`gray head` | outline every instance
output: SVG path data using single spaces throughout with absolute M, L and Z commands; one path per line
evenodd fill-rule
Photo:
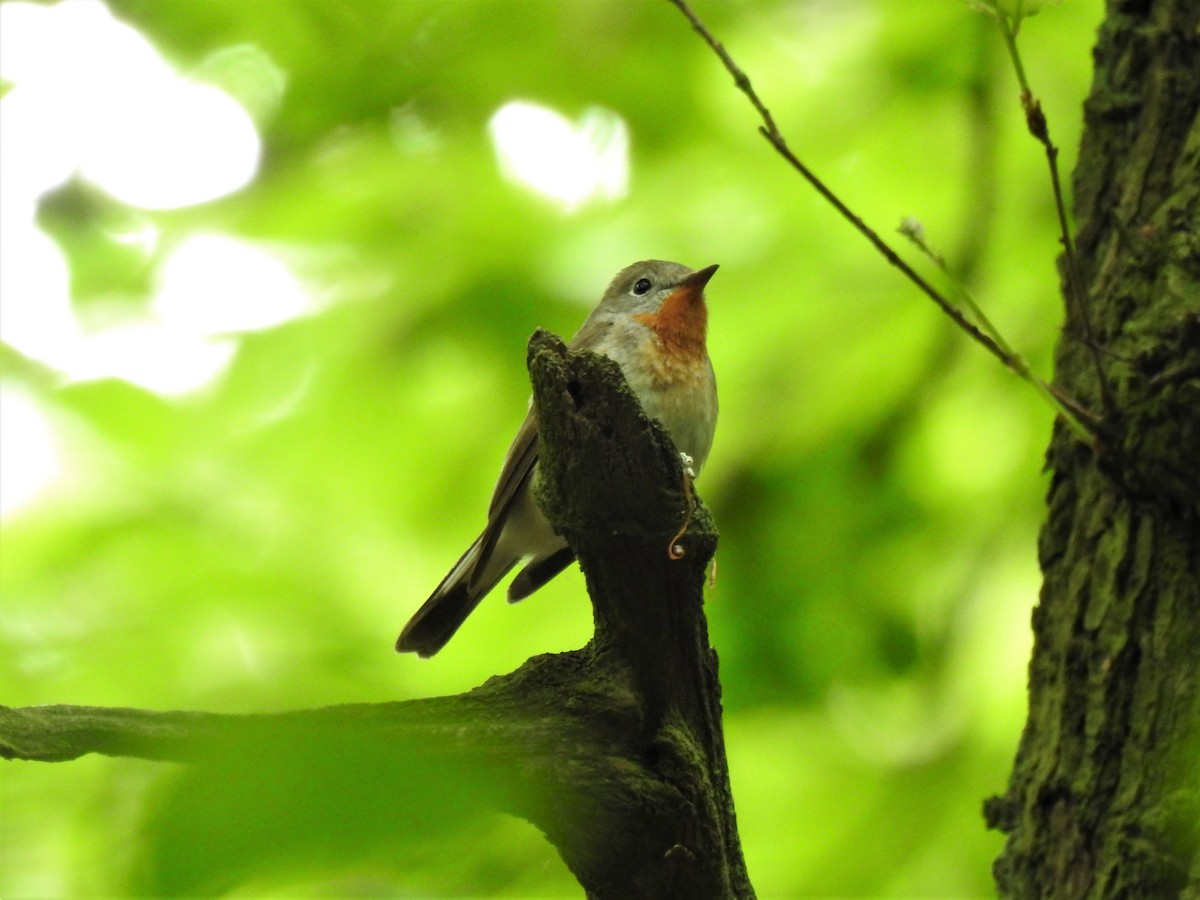
M 680 288 L 689 288 L 698 299 L 702 298 L 704 287 L 718 267 L 713 265 L 701 270 L 694 270 L 678 263 L 660 260 L 645 260 L 633 264 L 620 271 L 608 286 L 597 312 L 607 311 L 629 313 L 656 313 L 667 298 Z
M 662 338 L 677 342 L 681 339 L 703 350 L 707 313 L 704 301 L 704 287 L 717 269 L 716 264 L 697 271 L 674 262 L 650 260 L 636 263 L 620 271 L 610 284 L 598 306 L 594 309 L 570 343 L 575 348 L 600 349 L 606 339 L 626 346 L 637 339 L 637 330 L 653 329 Z

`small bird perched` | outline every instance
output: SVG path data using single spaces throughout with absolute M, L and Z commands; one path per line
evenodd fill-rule
M 647 415 L 661 423 L 698 474 L 711 448 L 718 410 L 715 378 L 706 347 L 707 315 L 704 290 L 718 265 L 693 270 L 674 262 L 651 260 L 636 263 L 619 272 L 569 345 L 574 350 L 587 349 L 616 361 Z M 530 491 L 537 463 L 537 421 L 531 408 L 508 451 L 491 500 L 485 528 L 407 624 L 397 640 L 396 650 L 431 657 L 446 644 L 482 599 L 518 562 L 528 561 L 508 586 L 508 600 L 512 603 L 531 595 L 574 561 L 574 551 L 552 530 Z

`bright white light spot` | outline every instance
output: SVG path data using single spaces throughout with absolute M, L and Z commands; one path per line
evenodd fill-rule
M 23 354 L 50 363 L 58 352 L 57 346 L 65 335 L 79 331 L 79 325 L 70 304 L 68 266 L 58 246 L 32 223 L 32 212 L 16 209 L 0 201 L 0 237 L 3 249 L 3 263 L 0 267 L 0 339 Z
M 282 260 L 250 244 L 220 235 L 196 235 L 181 243 L 162 266 L 159 291 L 153 308 L 164 326 L 204 336 L 214 336 L 238 332 L 259 330 L 283 323 L 308 312 L 312 304 L 304 287 Z
M 20 352 L 45 363 L 72 381 L 118 377 L 163 394 L 181 394 L 207 385 L 229 365 L 238 345 L 225 335 L 272 326 L 307 311 L 308 295 L 283 261 L 251 245 L 224 238 L 199 236 L 183 241 L 164 264 L 151 314 L 99 330 L 85 330 L 70 302 L 68 266 L 58 246 L 35 226 L 39 197 L 77 173 L 128 205 L 164 209 L 208 201 L 241 188 L 255 175 L 261 144 L 249 113 L 220 88 L 180 77 L 138 31 L 117 21 L 100 1 L 77 0 L 52 6 L 19 2 L 0 4 L 0 78 L 14 86 L 0 102 L 0 228 L 4 263 L 0 268 L 0 338 Z M 268 115 L 282 95 L 286 79 L 259 50 L 245 45 L 214 55 L 201 67 L 253 97 L 260 112 Z M 117 238 L 152 253 L 160 240 L 156 230 L 151 225 Z
M 200 389 L 220 375 L 232 360 L 237 348 L 235 341 L 210 339 L 153 321 L 123 324 L 99 332 L 64 340 L 61 367 L 72 381 L 87 381 L 113 377 L 122 379 L 163 395 L 181 395 Z
M 0 269 L 0 337 L 13 348 L 56 369 L 74 382 L 118 377 L 164 395 L 179 395 L 201 388 L 220 375 L 231 362 L 238 346 L 223 335 L 266 328 L 302 315 L 311 309 L 310 295 L 282 260 L 251 244 L 220 236 L 200 235 L 184 240 L 163 264 L 159 291 L 152 305 L 153 316 L 97 331 L 85 331 L 69 303 L 67 266 L 56 244 L 26 221 L 4 243 L 14 250 Z
M 512 101 L 501 107 L 491 118 L 488 128 L 504 175 L 559 203 L 565 212 L 571 212 L 593 199 L 618 200 L 627 192 L 629 164 L 629 138 L 626 123 L 614 112 L 600 108 L 587 108 L 576 123 L 554 110 L 528 101 Z
M 223 90 L 179 77 L 140 33 L 116 20 L 101 2 L 77 0 L 48 7 L 20 2 L 0 5 L 0 77 L 15 85 L 0 107 L 0 194 L 25 204 L 77 171 L 121 201 L 147 208 L 165 209 L 205 202 L 241 188 L 252 178 L 259 162 L 260 140 L 249 114 Z
M 203 386 L 220 374 L 229 363 L 236 348 L 231 341 L 212 341 L 208 336 L 170 323 L 152 320 L 128 322 L 97 331 L 85 331 L 70 303 L 68 266 L 56 244 L 25 218 L 4 231 L 5 263 L 0 269 L 0 338 L 14 349 L 59 371 L 71 382 L 118 377 L 163 394 L 180 394 Z M 209 284 L 216 280 L 236 278 L 236 273 L 211 272 Z M 229 289 L 225 283 L 213 290 Z
M 0 518 L 8 518 L 31 503 L 46 488 L 57 480 L 62 470 L 61 455 L 54 429 L 49 420 L 30 396 L 23 391 L 0 384 Z
M 122 201 L 142 208 L 167 209 L 200 203 L 235 191 L 249 182 L 257 169 L 260 147 L 259 136 L 248 114 L 221 89 L 175 79 L 147 83 L 140 97 L 131 97 L 111 111 L 102 138 L 98 134 L 82 161 L 82 175 Z

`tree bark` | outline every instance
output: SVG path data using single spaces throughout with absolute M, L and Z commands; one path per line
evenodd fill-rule
M 1200 898 L 1200 119 L 1200 5 L 1193 0 L 1110 0 L 1095 51 L 1095 72 L 1075 180 L 1080 303 L 1068 297 L 1066 322 L 1056 358 L 1056 384 L 1104 417 L 1097 445 L 1084 447 L 1063 426 L 1056 429 L 1047 457 L 1052 476 L 1038 553 L 1045 580 L 1033 620 L 1035 646 L 1029 672 L 1029 714 L 1006 795 L 986 804 L 988 823 L 1010 834 L 994 869 L 1001 895 L 1018 898 Z
M 64 706 L 18 709 L 0 707 L 0 755 L 10 759 L 65 761 L 90 753 L 192 763 L 219 780 L 244 779 L 231 793 L 261 818 L 272 816 L 270 777 L 283 757 L 305 760 L 282 794 L 336 779 L 338 796 L 351 808 L 383 804 L 399 818 L 416 820 L 425 805 L 450 802 L 466 812 L 477 808 L 503 810 L 527 818 L 548 836 L 591 898 L 752 898 L 753 894 L 740 849 L 724 751 L 716 654 L 709 645 L 701 598 L 706 569 L 717 542 L 709 512 L 697 502 L 687 533 L 675 541 L 689 503 L 679 456 L 661 426 L 646 419 L 613 361 L 591 354 L 570 352 L 557 338 L 539 331 L 530 342 L 529 362 L 540 429 L 540 500 L 551 522 L 566 536 L 580 559 L 595 610 L 596 636 L 583 650 L 533 658 L 516 671 L 462 695 L 396 703 L 349 705 L 278 714 L 238 715 Z M 186 884 L 188 891 L 220 891 L 226 884 Z M 679 560 L 667 553 L 674 542 L 685 552 Z

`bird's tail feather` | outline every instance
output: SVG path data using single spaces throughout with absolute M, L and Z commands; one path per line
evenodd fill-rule
M 398 652 L 415 652 L 422 657 L 429 657 L 437 653 L 451 638 L 484 597 L 511 569 L 517 559 L 498 565 L 495 553 L 489 553 L 487 559 L 480 556 L 486 532 L 471 545 L 430 596 L 407 623 L 395 644 Z
M 555 577 L 575 560 L 574 551 L 569 547 L 564 547 L 547 556 L 537 557 L 522 569 L 510 584 L 507 593 L 509 602 L 514 603 L 524 599 L 539 589 Z

